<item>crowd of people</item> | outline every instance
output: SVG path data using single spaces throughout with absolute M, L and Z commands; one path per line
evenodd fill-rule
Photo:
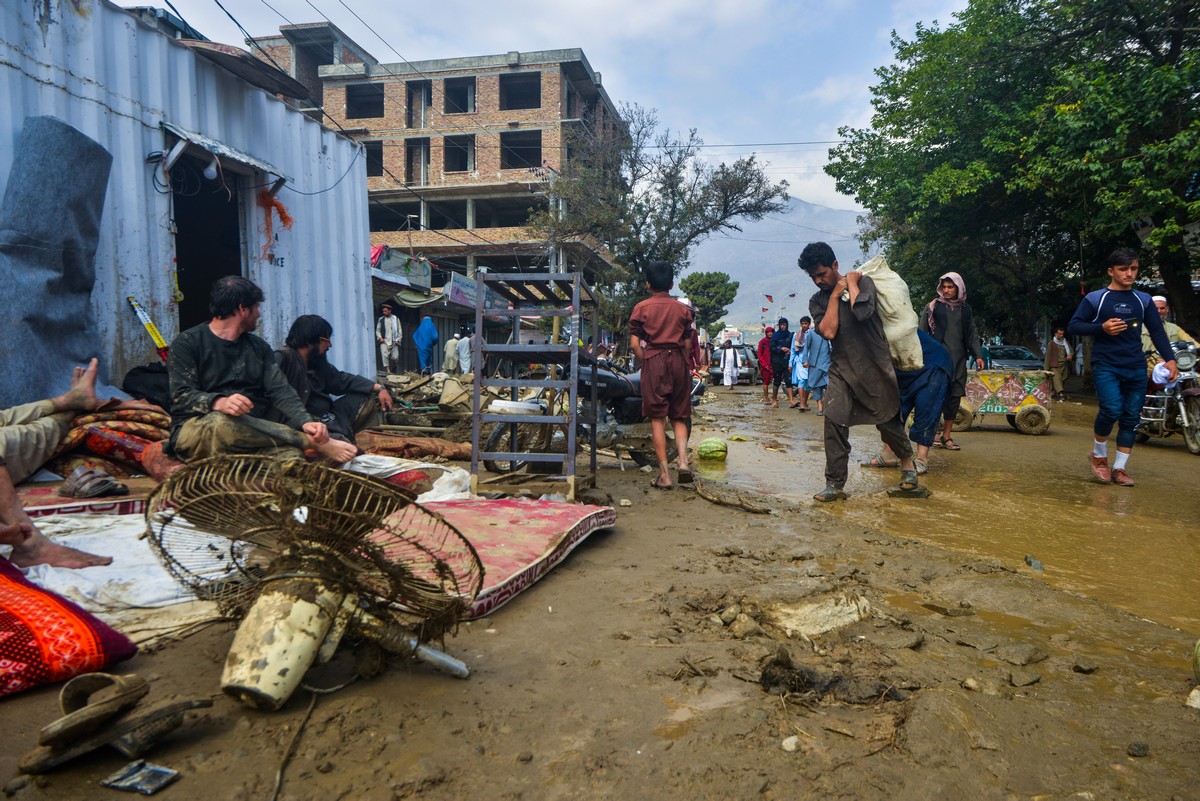
M 883 442 L 879 453 L 860 463 L 865 467 L 900 468 L 900 489 L 914 490 L 929 467 L 929 449 L 961 450 L 952 431 L 968 387 L 968 367 L 984 371 L 987 359 L 962 276 L 952 271 L 939 276 L 935 296 L 916 314 L 923 366 L 913 370 L 896 369 L 890 354 L 874 280 L 856 270 L 841 274 L 833 249 L 821 241 L 806 246 L 797 263 L 818 287 L 795 334 L 784 317 L 765 327 L 756 349 L 763 389 L 762 403 L 778 408 L 779 386 L 784 386 L 791 408 L 808 412 L 810 400 L 825 419 L 826 486 L 814 499 L 825 502 L 844 499 L 850 450 L 848 430 L 851 425 L 874 424 Z M 1121 248 L 1109 258 L 1110 285 L 1084 297 L 1069 325 L 1055 327 L 1045 349 L 1044 367 L 1051 385 L 1051 400 L 1066 400 L 1065 385 L 1077 353 L 1067 336 L 1089 337 L 1092 369 L 1100 408 L 1094 425 L 1095 441 L 1088 463 L 1097 480 L 1132 487 L 1128 463 L 1147 386 L 1147 368 L 1159 363 L 1163 383 L 1177 377 L 1172 342 L 1195 339 L 1166 318 L 1170 310 L 1166 297 L 1148 295 L 1132 288 L 1139 266 L 1136 252 Z M 738 382 L 734 349 L 727 340 L 718 349 L 725 385 L 731 387 Z M 1116 426 L 1118 430 L 1115 456 L 1109 468 L 1107 441 Z

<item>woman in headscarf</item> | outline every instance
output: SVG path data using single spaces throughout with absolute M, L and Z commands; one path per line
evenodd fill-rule
M 775 329 L 769 325 L 764 328 L 764 337 L 758 342 L 756 352 L 759 363 L 764 395 L 763 400 L 764 404 L 770 403 L 770 390 L 773 375 L 771 366 L 770 349 L 770 343 Z
M 967 378 L 967 357 L 973 359 L 978 370 L 982 370 L 984 366 L 979 336 L 971 308 L 966 301 L 966 288 L 962 277 L 957 272 L 948 272 L 939 277 L 938 296 L 925 307 L 919 321 L 920 327 L 948 349 L 954 368 L 943 409 L 943 431 L 934 442 L 934 446 L 952 450 L 961 449 L 951 436 L 952 427 L 965 393 Z
M 789 323 L 787 319 L 781 317 L 777 322 L 777 327 L 770 340 L 771 370 L 773 375 L 771 400 L 773 407 L 778 408 L 778 394 L 780 382 L 785 385 L 789 403 L 793 409 L 796 405 L 789 364 L 793 338 L 792 332 L 788 330 Z

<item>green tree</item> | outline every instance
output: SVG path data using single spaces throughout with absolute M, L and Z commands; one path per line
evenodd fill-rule
M 694 303 L 697 326 L 708 328 L 725 314 L 727 307 L 734 301 L 740 282 L 730 280 L 730 276 L 723 272 L 699 272 L 687 275 L 678 283 L 679 289 Z
M 1092 285 L 1102 280 L 1104 255 L 1116 244 L 1136 244 L 1129 222 L 1149 216 L 1156 225 L 1147 241 L 1157 248 L 1143 263 L 1156 262 L 1177 307 L 1189 306 L 1194 296 L 1187 282 L 1193 263 L 1183 225 L 1200 218 L 1195 181 L 1197 142 L 1196 12 L 1191 3 L 1156 0 L 1086 0 L 1056 4 L 1045 0 L 974 0 L 948 29 L 919 27 L 911 42 L 894 37 L 896 64 L 875 71 L 881 81 L 872 87 L 875 111 L 870 129 L 841 129 L 845 142 L 833 150 L 827 171 L 870 211 L 871 237 L 883 241 L 889 261 L 908 279 L 916 301 L 929 300 L 938 274 L 952 269 L 964 275 L 970 298 L 987 332 L 1031 343 L 1039 319 L 1062 320 L 1077 304 L 1080 280 Z
M 659 259 L 671 262 L 677 276 L 688 266 L 691 249 L 713 233 L 741 230 L 739 223 L 786 209 L 788 182 L 772 183 L 765 174 L 765 165 L 751 155 L 726 164 L 711 165 L 702 158 L 702 141 L 693 128 L 684 137 L 660 126 L 656 112 L 634 104 L 622 104 L 620 125 L 581 124 L 568 134 L 565 145 L 570 156 L 553 182 L 552 192 L 556 201 L 548 210 L 533 215 L 530 225 L 552 245 L 579 239 L 606 248 L 626 272 L 606 271 L 594 264 L 601 276 L 598 282 L 606 297 L 600 311 L 603 326 L 621 333 L 633 305 L 644 296 L 644 272 L 647 264 Z

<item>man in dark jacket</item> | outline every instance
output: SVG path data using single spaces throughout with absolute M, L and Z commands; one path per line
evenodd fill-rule
M 340 371 L 328 361 L 327 353 L 331 346 L 332 328 L 330 323 L 318 315 L 302 315 L 293 322 L 285 341 L 285 347 L 276 351 L 276 360 L 285 377 L 296 392 L 309 414 L 327 425 L 331 437 L 353 443 L 357 432 L 363 429 L 377 407 L 386 412 L 393 410 L 393 400 L 386 387 L 368 378 Z

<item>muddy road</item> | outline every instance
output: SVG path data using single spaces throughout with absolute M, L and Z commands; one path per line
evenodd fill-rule
M 764 410 L 747 387 L 701 406 L 695 417 L 696 437 L 740 435 L 723 466 L 702 469 L 711 486 L 753 492 L 775 512 L 758 516 L 711 504 L 690 491 L 652 491 L 647 473 L 607 462 L 591 498 L 620 507 L 617 527 L 589 539 L 543 580 L 487 619 L 464 625 L 445 647 L 474 670 L 463 682 L 408 663 L 315 700 L 302 691 L 279 713 L 252 712 L 219 695 L 217 678 L 233 632 L 218 626 L 120 666 L 150 678 L 154 700 L 210 694 L 216 701 L 149 756 L 183 774 L 161 797 L 179 799 L 270 799 L 286 746 L 296 737 L 296 751 L 284 770 L 280 799 L 825 799 L 1192 799 L 1200 778 L 1200 711 L 1184 706 L 1193 685 L 1189 653 L 1200 630 L 1195 579 L 1198 527 L 1185 520 L 1200 461 L 1179 446 L 1139 447 L 1129 468 L 1139 484 L 1130 490 L 1090 483 L 1085 459 L 1090 419 L 1087 406 L 1066 408 L 1043 438 L 1017 435 L 1001 420 L 957 437 L 963 451 L 933 454 L 928 501 L 888 500 L 882 490 L 898 479 L 894 471 L 851 468 L 850 501 L 829 508 L 809 500 L 823 485 L 819 419 L 788 410 Z M 125 799 L 95 783 L 127 762 L 114 752 L 99 752 L 53 774 L 8 785 L 17 799 Z M 0 701 L 6 725 L 0 773 L 5 781 L 55 710 L 56 687 Z M 855 457 L 874 452 L 870 429 L 854 434 Z M 344 661 L 319 680 L 331 685 L 350 676 Z M 1036 572 L 1022 561 L 1027 552 L 1046 565 Z

